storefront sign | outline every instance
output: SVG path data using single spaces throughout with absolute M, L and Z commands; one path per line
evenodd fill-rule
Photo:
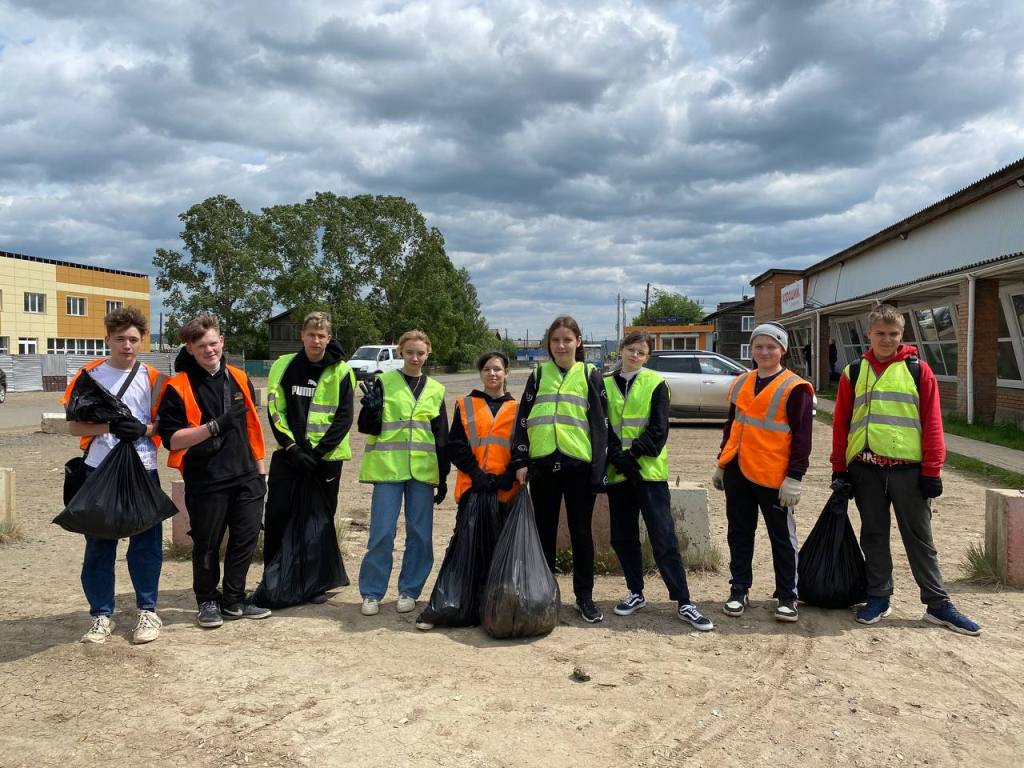
M 783 287 L 781 293 L 781 312 L 784 314 L 802 309 L 805 303 L 804 296 L 804 289 L 803 280 L 799 280 Z

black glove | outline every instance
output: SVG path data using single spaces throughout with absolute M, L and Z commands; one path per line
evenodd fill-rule
M 496 490 L 503 491 L 511 490 L 516 482 L 516 471 L 510 468 L 496 478 L 495 486 Z
M 471 486 L 471 490 L 477 492 L 486 492 L 491 490 L 488 480 L 490 476 L 478 467 L 475 467 L 470 473 L 472 483 Z
M 120 441 L 131 443 L 144 436 L 148 428 L 134 417 L 128 417 L 109 423 L 109 432 Z
M 359 385 L 364 394 L 360 401 L 362 407 L 372 412 L 380 412 L 383 407 L 383 394 L 376 382 L 371 383 L 368 387 L 364 381 Z
M 293 443 L 286 451 L 286 455 L 291 461 L 296 468 L 311 473 L 316 472 L 318 464 L 316 458 L 310 449 L 297 443 Z
M 921 475 L 918 482 L 920 491 L 923 497 L 927 499 L 932 499 L 941 496 L 943 492 L 943 485 L 940 477 L 933 477 Z
M 623 466 L 621 470 L 630 484 L 637 485 L 643 481 L 643 480 L 638 460 L 632 456 L 627 454 L 623 460 Z
M 629 459 L 629 455 L 621 451 L 619 451 L 614 454 L 608 456 L 608 461 L 621 473 L 626 475 Z
M 847 499 L 853 498 L 853 487 L 850 475 L 848 471 L 833 471 L 831 486 L 832 491 L 839 494 Z
M 226 412 L 212 421 L 215 426 L 211 433 L 216 436 L 222 434 L 232 426 L 238 419 L 243 418 L 248 408 L 243 400 L 230 406 Z
M 487 490 L 488 492 L 495 493 L 499 490 L 498 488 L 498 484 L 500 481 L 500 476 L 498 475 L 488 473 L 486 476 Z
M 436 491 L 434 497 L 434 503 L 437 505 L 441 504 L 447 496 L 447 487 L 446 483 L 442 482 L 437 486 Z

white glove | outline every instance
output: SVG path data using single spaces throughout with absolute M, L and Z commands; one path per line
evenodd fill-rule
M 791 508 L 796 506 L 799 502 L 801 496 L 802 482 L 787 476 L 779 490 L 779 501 L 781 506 Z
M 715 489 L 720 491 L 724 491 L 724 470 L 720 467 L 716 467 L 712 477 L 712 484 Z

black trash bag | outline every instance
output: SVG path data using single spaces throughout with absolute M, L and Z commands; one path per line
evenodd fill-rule
M 310 473 L 290 466 L 281 450 L 273 455 L 271 470 L 271 484 L 276 486 L 268 496 L 267 518 L 286 519 L 279 547 L 265 563 L 263 577 L 253 596 L 253 603 L 267 608 L 282 608 L 310 602 L 312 598 L 338 587 L 347 586 L 350 582 L 342 562 L 331 506 L 318 479 Z
M 559 587 L 547 564 L 537 530 L 532 502 L 528 491 L 523 487 L 511 501 L 506 521 L 492 558 L 485 589 L 481 614 L 481 625 L 489 635 L 496 638 L 529 637 L 549 633 L 557 625 L 560 601 Z
M 454 531 L 448 546 L 427 606 L 417 620 L 440 626 L 461 627 L 479 625 L 481 602 L 491 560 L 501 529 L 501 515 L 496 494 L 492 492 L 482 493 L 469 491 L 461 497 Z
M 864 600 L 867 586 L 865 560 L 848 516 L 848 497 L 841 489 L 833 493 L 799 552 L 798 559 L 798 585 L 799 599 L 804 603 L 824 608 L 846 608 Z
M 120 400 L 95 379 L 88 370 L 84 370 L 77 378 L 65 408 L 68 421 L 79 421 L 99 423 L 107 423 L 121 419 L 133 418 L 133 416 L 127 404 Z
M 132 444 L 119 440 L 96 469 L 88 475 L 81 487 L 68 503 L 63 511 L 51 521 L 69 531 L 105 539 L 117 539 L 129 537 L 147 530 L 176 514 L 176 507 L 145 468 Z

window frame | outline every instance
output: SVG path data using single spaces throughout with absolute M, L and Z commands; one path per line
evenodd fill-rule
M 1014 352 L 1021 380 L 996 378 L 997 387 L 1024 389 L 1024 329 L 1020 328 L 1020 323 L 1014 312 L 1012 297 L 1016 295 L 1024 295 L 1024 281 L 1000 286 L 999 293 L 1000 309 L 1003 313 L 1010 336 L 997 338 L 997 356 L 999 343 L 1009 341 Z
M 70 295 L 66 295 L 66 314 L 70 317 L 87 317 L 87 302 L 85 297 Z M 76 309 L 78 306 L 78 301 L 80 303 L 81 312 L 72 312 L 73 301 Z
M 25 313 L 38 314 L 46 314 L 46 293 L 41 293 L 29 291 L 24 291 L 23 310 Z M 38 308 L 30 308 L 30 304 L 38 304 Z M 38 302 L 30 300 L 30 296 L 38 300 Z
M 751 345 L 748 343 L 740 343 L 740 360 L 752 360 L 751 351 Z
M 745 315 L 747 314 L 741 316 L 741 332 L 752 332 L 756 325 L 754 321 L 756 315 Z
M 105 315 L 117 310 L 123 308 L 124 304 L 122 300 L 113 300 L 107 299 L 105 303 L 106 310 Z
M 38 337 L 18 337 L 18 355 L 28 355 L 39 354 L 38 349 Z M 33 351 L 22 351 L 24 347 L 26 349 L 30 343 L 33 348 Z

